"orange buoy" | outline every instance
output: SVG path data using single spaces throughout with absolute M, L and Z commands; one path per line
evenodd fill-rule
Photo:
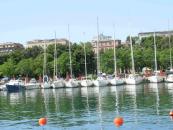
M 169 114 L 169 116 L 173 116 L 173 110 L 171 110 Z
M 124 122 L 123 118 L 121 117 L 116 117 L 114 120 L 114 124 L 118 127 L 122 125 Z
M 39 125 L 42 126 L 47 124 L 47 119 L 45 118 L 40 118 L 39 121 Z

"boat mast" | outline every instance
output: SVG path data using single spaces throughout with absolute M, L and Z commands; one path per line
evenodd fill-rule
M 46 61 L 47 63 L 46 58 L 46 43 L 44 41 L 44 55 L 43 68 L 43 78 L 44 76 L 45 74 L 46 76 Z
M 113 25 L 114 31 L 114 36 L 113 34 L 114 38 L 114 42 L 113 40 L 114 44 L 114 68 L 115 78 L 117 75 L 117 68 L 116 55 L 116 47 L 115 43 L 116 45 L 115 40 L 115 25 Z
M 156 48 L 157 50 L 156 45 L 155 32 L 154 33 L 154 56 L 155 60 L 154 58 L 155 62 L 155 71 L 157 71 L 157 52 Z
M 68 38 L 69 42 L 68 40 L 69 44 L 69 53 L 70 67 L 70 75 L 72 79 L 73 74 L 72 76 L 73 72 L 72 74 L 72 63 L 71 52 L 71 48 L 70 37 L 69 24 L 68 27 Z
M 168 22 L 168 30 L 169 36 L 168 34 L 169 41 L 169 45 L 170 57 L 170 69 L 172 69 L 172 58 L 171 45 L 170 40 L 171 36 L 170 38 L 171 34 L 170 36 L 169 24 L 169 20 Z
M 56 39 L 57 41 L 56 36 L 56 31 L 55 34 L 55 39 L 54 52 L 54 77 L 52 78 L 56 78 L 55 77 L 57 78 L 57 52 L 56 47 L 57 42 Z
M 84 42 L 84 50 L 85 62 L 85 77 L 87 81 L 87 71 L 86 58 L 86 47 Z M 82 34 L 85 35 L 85 33 Z
M 132 43 L 132 39 L 130 34 L 130 42 L 131 52 L 131 56 L 132 68 L 132 74 L 135 74 L 135 70 L 134 59 L 133 50 Z
M 100 41 L 99 34 L 99 29 L 98 16 L 97 19 L 97 77 L 99 75 L 100 69 L 100 63 L 99 50 L 99 39 Z

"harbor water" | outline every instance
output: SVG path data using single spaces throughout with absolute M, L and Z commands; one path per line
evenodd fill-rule
M 118 129 L 123 130 L 173 130 L 173 119 L 169 115 L 170 110 L 173 109 L 173 84 L 161 83 L 157 84 L 151 83 L 149 84 L 115 86 L 98 87 L 80 88 L 47 89 L 39 89 L 27 90 L 20 92 L 13 93 L 9 93 L 5 91 L 0 91 L 0 129 L 7 130 L 65 130 L 114 130 Z M 124 124 L 120 127 L 116 127 L 113 122 L 114 118 L 118 116 L 122 116 L 124 120 Z M 39 126 L 38 121 L 40 117 L 46 117 L 48 122 L 45 126 Z

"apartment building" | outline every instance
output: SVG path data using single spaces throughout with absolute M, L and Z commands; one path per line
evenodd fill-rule
M 103 52 L 108 49 L 113 49 L 114 47 L 114 41 L 111 36 L 106 36 L 102 34 L 101 34 L 97 37 L 93 37 L 92 41 L 90 42 L 92 42 L 93 50 L 96 54 L 97 50 L 97 46 L 98 39 L 99 37 L 99 44 L 98 45 L 99 51 L 103 51 Z M 115 46 L 117 46 L 121 44 L 121 40 L 115 40 Z
M 28 41 L 26 47 L 27 48 L 32 48 L 34 46 L 39 46 L 43 48 L 45 44 L 47 46 L 48 46 L 52 44 L 56 44 L 54 43 L 58 44 L 65 45 L 69 43 L 70 42 L 66 39 L 47 39 L 43 40 L 38 40 Z
M 166 37 L 170 35 L 173 35 L 173 31 L 158 31 L 154 32 L 142 32 L 138 34 L 139 39 L 141 39 L 147 37 L 153 36 L 154 34 L 155 33 L 156 36 L 165 36 Z
M 0 54 L 6 54 L 15 50 L 20 49 L 24 49 L 24 46 L 23 45 L 19 43 L 8 42 L 6 43 L 0 43 Z

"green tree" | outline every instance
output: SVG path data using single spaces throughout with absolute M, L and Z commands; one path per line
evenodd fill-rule
M 40 54 L 43 53 L 43 49 L 42 48 L 37 46 L 33 46 L 32 48 L 26 48 L 24 52 L 24 57 L 27 58 L 32 58 L 30 57 L 35 58 Z
M 11 77 L 15 75 L 15 64 L 13 60 L 12 59 L 8 59 L 4 64 L 0 66 L 0 71 L 3 76 L 6 76 Z
M 16 70 L 15 68 L 16 74 L 24 76 L 28 76 L 32 77 L 33 75 L 33 69 L 32 71 L 33 67 L 33 62 L 32 64 L 33 60 L 34 59 L 30 58 L 28 59 L 24 59 L 19 62 L 16 66 Z
M 69 54 L 66 52 L 62 53 L 58 58 L 58 64 L 59 68 L 58 69 L 60 70 L 60 74 L 64 75 L 62 76 L 65 77 L 67 72 L 70 73 L 69 66 Z

